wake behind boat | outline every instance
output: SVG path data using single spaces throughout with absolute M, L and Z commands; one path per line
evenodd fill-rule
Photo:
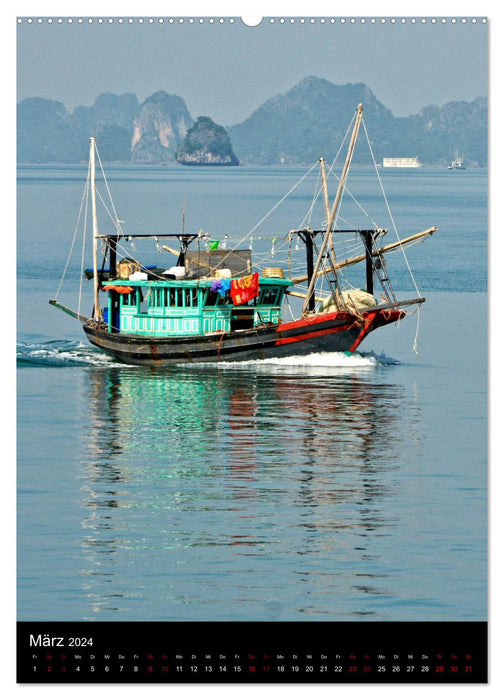
M 355 351 L 371 331 L 403 319 L 409 306 L 422 304 L 426 299 L 419 295 L 398 301 L 387 273 L 386 254 L 405 247 L 434 233 L 435 227 L 384 246 L 381 240 L 388 230 L 375 226 L 368 228 L 339 227 L 341 204 L 362 118 L 362 105 L 359 105 L 349 129 L 348 149 L 332 208 L 329 200 L 325 160 L 318 160 L 320 178 L 310 210 L 310 216 L 318 199 L 323 201 L 323 223 L 318 229 L 305 225 L 271 238 L 272 264 L 262 255 L 259 264 L 253 264 L 251 251 L 252 233 L 242 238 L 236 247 L 229 249 L 200 231 L 158 234 L 125 234 L 112 204 L 115 234 L 101 234 L 98 229 L 97 210 L 96 157 L 98 152 L 94 138 L 90 138 L 90 160 L 87 185 L 90 191 L 93 227 L 93 267 L 84 274 L 93 281 L 94 303 L 90 318 L 71 310 L 55 298 L 49 302 L 81 321 L 88 341 L 118 360 L 130 364 L 154 366 L 184 363 L 253 360 L 305 355 L 316 352 Z M 154 239 L 158 250 L 176 256 L 170 264 L 144 265 L 124 247 L 127 242 Z M 364 265 L 363 287 L 348 286 L 342 271 L 359 263 Z M 340 253 L 338 243 L 347 236 L 360 241 L 361 252 L 350 255 Z M 305 268 L 303 274 L 295 275 L 292 260 L 300 242 L 303 247 L 302 256 Z M 278 246 L 287 251 L 287 269 L 278 266 Z M 302 300 L 302 308 L 294 314 L 290 302 Z M 102 264 L 98 265 L 98 249 L 101 244 L 104 252 Z M 380 301 L 376 299 L 374 288 L 379 285 Z

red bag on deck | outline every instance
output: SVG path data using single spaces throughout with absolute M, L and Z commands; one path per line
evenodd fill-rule
M 234 305 L 241 305 L 254 298 L 259 294 L 259 273 L 254 273 L 254 274 L 238 279 L 231 280 L 230 295 Z

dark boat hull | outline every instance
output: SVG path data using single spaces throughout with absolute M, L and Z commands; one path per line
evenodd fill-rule
M 163 337 L 150 337 L 131 334 L 111 333 L 90 323 L 83 325 L 89 342 L 125 364 L 153 366 L 190 363 L 260 360 L 310 354 L 316 352 L 355 351 L 365 337 L 377 328 L 399 320 L 405 316 L 405 310 L 394 308 L 368 309 L 358 315 L 341 311 L 318 315 L 291 322 L 276 324 L 268 324 L 244 331 L 234 331 L 203 336 Z

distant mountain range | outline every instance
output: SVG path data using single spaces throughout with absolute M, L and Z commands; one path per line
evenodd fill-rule
M 267 100 L 242 123 L 224 128 L 207 119 L 220 143 L 224 142 L 241 163 L 270 164 L 312 163 L 321 156 L 331 161 L 337 151 L 357 104 L 363 103 L 366 129 L 377 163 L 384 157 L 418 157 L 422 163 L 444 165 L 451 161 L 456 150 L 464 157 L 466 163 L 485 167 L 487 163 L 487 99 L 479 98 L 472 102 L 458 101 L 439 106 L 427 106 L 416 115 L 398 118 L 378 100 L 370 89 L 362 83 L 338 85 L 317 77 L 307 77 L 287 92 Z M 99 95 L 91 107 L 79 106 L 70 114 L 61 102 L 35 97 L 18 102 L 17 118 L 18 163 L 77 163 L 87 160 L 89 136 L 95 136 L 103 162 L 164 164 L 174 162 L 189 131 L 195 124 L 182 97 L 159 91 L 140 103 L 134 94 L 113 95 L 108 93 Z M 367 147 L 362 138 L 354 156 L 354 163 L 370 162 Z M 202 162 L 212 162 L 212 153 L 202 156 Z M 216 142 L 208 137 L 205 143 Z

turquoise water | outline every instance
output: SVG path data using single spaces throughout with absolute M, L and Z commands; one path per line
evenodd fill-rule
M 399 325 L 374 332 L 354 356 L 336 354 L 274 362 L 151 370 L 117 365 L 85 343 L 79 324 L 49 306 L 64 266 L 82 191 L 83 168 L 20 168 L 18 175 L 18 620 L 486 620 L 486 174 L 485 170 L 396 172 L 382 175 L 402 236 L 437 224 L 436 236 L 410 250 L 408 256 L 427 304 Z M 187 169 L 112 168 L 108 178 L 124 229 L 132 232 L 179 231 L 183 197 L 187 195 L 186 230 L 248 232 L 303 173 L 294 168 Z M 278 230 L 286 231 L 300 223 L 314 184 L 294 196 L 293 216 L 279 209 Z M 365 193 L 366 209 L 379 209 L 370 171 L 358 169 L 351 190 Z M 396 256 L 392 264 L 397 288 L 411 295 L 409 276 Z M 67 295 L 78 278 L 78 266 L 72 263 L 62 292 Z

